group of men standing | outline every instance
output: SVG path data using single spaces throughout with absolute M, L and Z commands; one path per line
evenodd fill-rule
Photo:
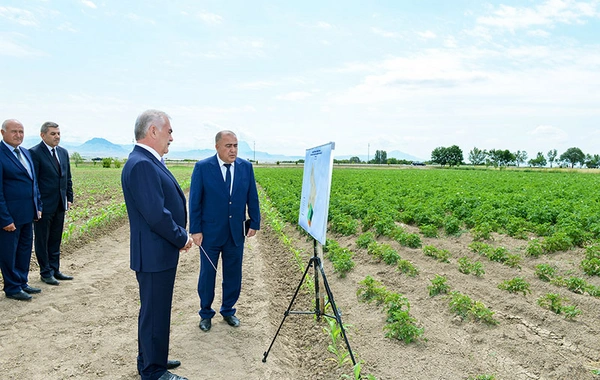
M 73 201 L 73 193 L 69 157 L 67 151 L 58 145 L 60 141 L 60 129 L 57 123 L 45 122 L 40 129 L 41 142 L 29 150 L 21 146 L 24 138 L 24 127 L 18 120 L 8 119 L 3 122 L 1 127 L 2 139 L 0 146 L 0 233 L 0 265 L 4 286 L 4 291 L 7 298 L 23 301 L 32 300 L 32 294 L 40 293 L 42 289 L 29 286 L 28 278 L 33 241 L 35 231 L 35 251 L 40 270 L 41 280 L 50 285 L 59 285 L 59 280 L 70 280 L 74 278 L 60 272 L 60 250 L 65 212 Z
M 135 271 L 139 287 L 140 307 L 138 322 L 138 348 L 137 369 L 143 380 L 186 380 L 168 370 L 180 365 L 180 361 L 168 359 L 171 305 L 179 253 L 188 251 L 194 242 L 200 248 L 200 274 L 198 282 L 200 329 L 207 333 L 211 328 L 211 322 L 216 312 L 212 307 L 219 257 L 222 264 L 222 300 L 219 312 L 227 324 L 237 328 L 240 324 L 235 308 L 241 289 L 243 252 L 245 237 L 253 237 L 260 226 L 260 216 L 258 196 L 252 165 L 248 161 L 237 158 L 238 144 L 236 135 L 231 131 L 220 131 L 215 137 L 216 154 L 196 163 L 192 175 L 189 198 L 190 228 L 186 230 L 188 220 L 185 195 L 177 182 L 162 160 L 173 140 L 170 118 L 165 112 L 149 109 L 138 116 L 134 130 L 136 144 L 122 170 L 122 184 L 130 225 L 130 268 Z
M 192 175 L 189 199 L 190 227 L 187 231 L 188 212 L 185 194 L 163 160 L 173 139 L 170 117 L 162 111 L 148 110 L 138 116 L 134 130 L 136 143 L 123 168 L 121 181 L 130 224 L 130 268 L 135 272 L 139 287 L 140 307 L 138 322 L 138 346 L 137 369 L 143 380 L 186 380 L 168 370 L 179 366 L 181 361 L 168 359 L 170 319 L 174 285 L 180 252 L 187 252 L 195 243 L 200 249 L 200 273 L 198 282 L 200 330 L 210 332 L 215 311 L 212 307 L 219 258 L 222 264 L 222 299 L 219 312 L 228 325 L 238 327 L 240 323 L 235 307 L 241 292 L 243 253 L 245 237 L 252 237 L 260 227 L 259 201 L 252 164 L 237 157 L 238 143 L 235 133 L 227 130 L 218 132 L 215 138 L 216 155 L 196 163 Z M 58 285 L 60 280 L 74 279 L 60 271 L 60 248 L 65 212 L 73 203 L 73 190 L 68 152 L 60 146 L 60 130 L 58 124 L 49 121 L 42 125 L 40 133 L 42 142 L 28 150 L 21 146 L 24 136 L 23 124 L 14 119 L 3 121 L 0 148 L 0 262 L 6 297 L 23 301 L 32 300 L 31 294 L 40 293 L 41 289 L 30 286 L 28 282 L 33 236 L 35 231 L 35 250 L 40 269 L 41 280 L 48 285 Z

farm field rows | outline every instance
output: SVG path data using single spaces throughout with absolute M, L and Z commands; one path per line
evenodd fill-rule
M 423 379 L 595 379 L 600 372 L 600 349 L 598 345 L 600 326 L 600 256 L 597 245 L 600 210 L 597 193 L 599 179 L 596 175 L 573 172 L 470 170 L 385 170 L 336 168 L 333 173 L 326 262 L 338 307 L 344 309 L 344 322 L 349 324 L 352 347 L 364 362 L 362 371 L 382 379 L 400 378 Z M 310 240 L 296 227 L 302 182 L 302 167 L 272 168 L 258 167 L 255 176 L 283 220 L 291 225 L 287 232 L 309 255 L 312 251 Z
M 518 379 L 600 379 L 600 324 L 598 218 L 600 207 L 597 175 L 568 172 L 364 168 L 360 169 L 334 167 L 324 267 L 356 357 L 362 364 L 362 373 L 380 379 L 509 380 Z M 0 329 L 3 351 L 0 368 L 17 377 L 26 373 L 10 364 L 37 348 L 38 327 L 45 329 L 49 317 L 61 325 L 61 339 L 73 341 L 67 348 L 74 358 L 57 365 L 54 357 L 41 351 L 31 378 L 97 378 L 99 373 L 121 379 L 135 379 L 136 283 L 128 267 L 128 233 L 120 183 L 121 169 L 81 166 L 73 169 L 75 204 L 67 215 L 64 261 L 78 281 L 48 290 L 26 307 L 6 301 L 3 315 L 14 317 L 26 330 Z M 230 365 L 232 373 L 242 373 L 250 367 L 249 379 L 282 378 L 338 379 L 353 372 L 339 341 L 331 351 L 327 323 L 305 316 L 289 317 L 267 363 L 259 362 L 302 275 L 301 267 L 313 253 L 312 240 L 297 227 L 303 167 L 256 167 L 255 172 L 261 190 L 263 225 L 256 239 L 250 239 L 244 266 L 249 278 L 244 282 L 239 311 L 245 323 L 240 330 L 207 337 L 197 328 L 197 250 L 181 256 L 175 300 L 172 350 L 185 364 L 181 374 L 192 378 L 206 370 L 198 352 L 188 347 L 212 341 L 208 355 L 223 356 L 219 341 L 228 340 L 238 361 Z M 188 188 L 193 166 L 168 166 L 184 189 Z M 310 310 L 314 295 L 303 288 L 294 310 Z M 96 329 L 92 326 L 111 326 L 119 331 L 120 339 Z M 219 365 L 209 368 L 214 378 L 231 378 Z M 32 285 L 39 284 L 32 264 Z M 123 278 L 127 291 L 117 282 L 113 278 Z M 78 308 L 86 310 L 84 323 Z M 96 338 L 88 343 L 90 331 Z

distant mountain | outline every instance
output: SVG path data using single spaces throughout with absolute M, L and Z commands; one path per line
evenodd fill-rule
M 89 159 L 99 157 L 127 158 L 133 148 L 133 144 L 115 144 L 103 138 L 93 138 L 80 145 L 69 143 L 61 143 L 61 146 L 68 150 L 70 153 L 77 152 L 84 158 Z M 243 159 L 254 160 L 260 162 L 295 161 L 306 158 L 303 156 L 292 156 L 272 154 L 260 151 L 254 151 L 246 141 L 238 141 L 238 156 Z M 213 146 L 209 149 L 171 150 L 165 157 L 169 159 L 181 159 L 199 160 L 214 155 L 216 152 Z M 425 161 L 422 159 L 396 150 L 387 153 L 387 157 L 392 158 L 403 159 L 411 161 Z M 22 145 L 29 148 L 37 144 L 42 140 L 38 137 L 26 137 Z M 344 156 L 334 156 L 335 159 L 342 160 L 357 156 L 363 161 L 367 160 L 367 155 L 348 155 Z

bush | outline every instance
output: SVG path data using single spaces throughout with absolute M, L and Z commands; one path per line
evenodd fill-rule
M 359 248 L 366 248 L 372 243 L 376 242 L 375 235 L 371 232 L 366 232 L 362 234 L 357 238 L 356 243 Z
M 103 168 L 110 168 L 113 160 L 111 159 L 113 158 L 103 158 L 102 160 L 102 164 Z

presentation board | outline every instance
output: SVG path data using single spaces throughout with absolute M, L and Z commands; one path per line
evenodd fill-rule
M 326 235 L 333 163 L 333 151 L 335 147 L 334 141 L 329 143 L 306 150 L 306 154 L 303 175 L 303 180 L 298 224 L 322 245 L 326 245 Z

